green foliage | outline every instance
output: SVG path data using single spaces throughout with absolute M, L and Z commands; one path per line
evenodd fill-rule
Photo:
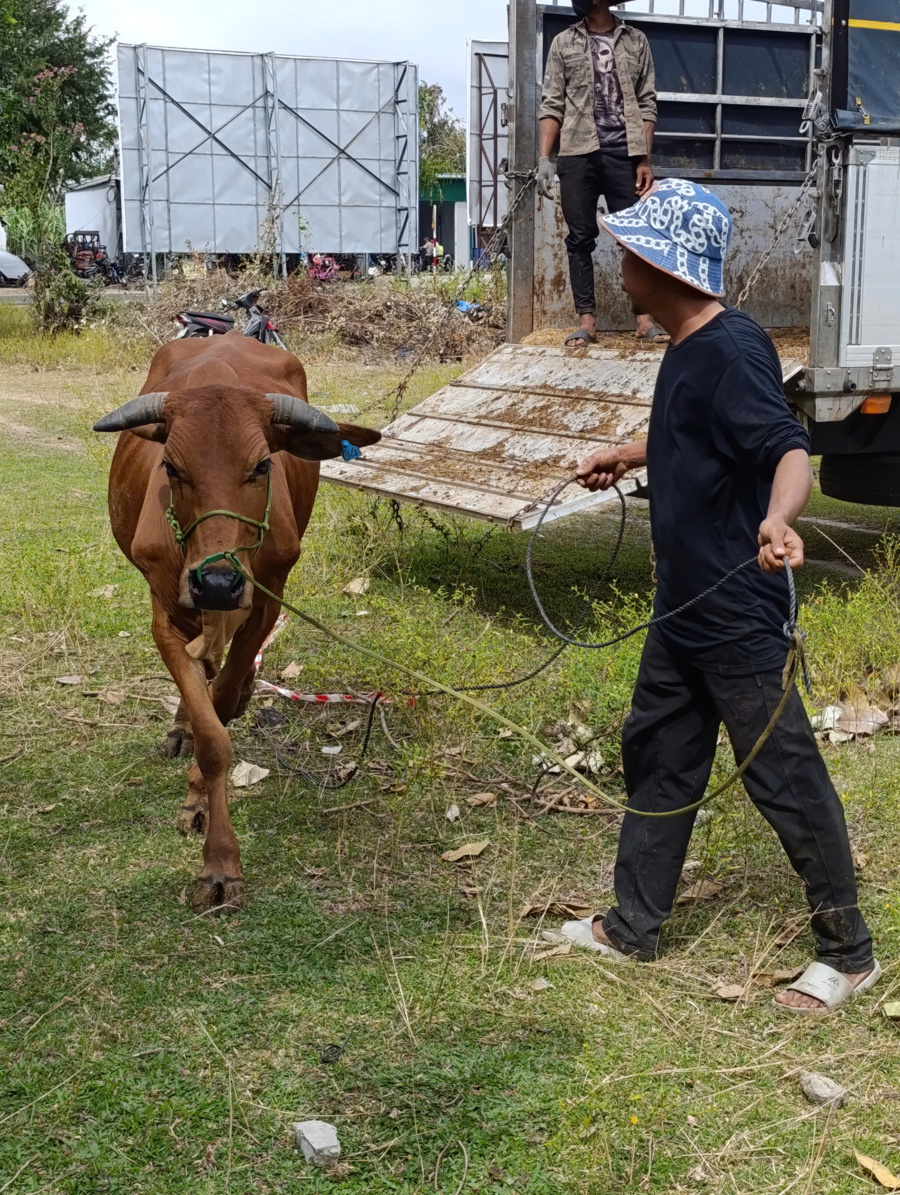
M 809 596 L 804 614 L 804 626 L 813 645 L 811 661 L 819 704 L 823 701 L 855 700 L 864 688 L 877 705 L 881 700 L 880 688 L 884 678 L 892 676 L 898 662 L 900 636 L 900 539 L 885 539 L 875 549 L 874 566 L 861 575 L 858 585 L 837 591 L 824 584 Z M 895 681 L 884 681 L 890 690 Z
M 40 267 L 35 273 L 33 294 L 31 298 L 31 314 L 37 330 L 54 336 L 64 332 L 78 332 L 92 314 L 98 298 L 98 287 L 74 275 L 68 256 L 60 248 L 46 250 Z
M 26 203 L 21 205 L 3 204 L 4 195 L 0 192 L 0 219 L 6 231 L 9 251 L 29 261 L 37 260 L 42 244 L 60 245 L 65 237 L 65 214 L 63 205 L 44 201 L 37 201 L 33 206 Z
M 0 175 L 4 183 L 6 203 L 41 200 L 57 201 L 65 181 L 79 181 L 107 167 L 115 133 L 110 67 L 107 54 L 113 39 L 98 38 L 91 31 L 82 12 L 72 13 L 64 0 L 4 0 L 0 13 Z
M 465 170 L 466 140 L 464 125 L 446 103 L 443 90 L 439 85 L 422 82 L 419 87 L 420 168 L 419 173 L 419 185 L 422 192 L 440 193 L 439 176 L 447 174 L 463 174 Z

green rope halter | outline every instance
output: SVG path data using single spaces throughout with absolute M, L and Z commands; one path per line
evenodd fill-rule
M 246 547 L 235 548 L 212 554 L 203 559 L 196 567 L 198 580 L 202 580 L 204 568 L 208 565 L 226 559 L 238 572 L 244 572 L 235 556 L 238 551 L 246 551 L 255 553 L 262 544 L 264 537 L 268 530 L 272 503 L 272 474 L 271 469 L 268 474 L 266 507 L 263 520 L 259 521 L 239 513 L 223 509 L 209 511 L 197 517 L 186 529 L 182 530 L 174 508 L 174 496 L 170 488 L 170 503 L 165 513 L 165 518 L 172 529 L 176 541 L 186 555 L 186 542 L 198 525 L 209 518 L 220 516 L 231 518 L 258 528 L 258 535 L 255 543 Z

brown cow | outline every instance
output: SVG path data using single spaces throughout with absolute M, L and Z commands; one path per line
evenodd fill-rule
M 340 455 L 342 439 L 360 447 L 378 441 L 378 431 L 337 424 L 306 402 L 305 370 L 293 355 L 233 332 L 219 338 L 177 340 L 163 345 L 155 355 L 142 393 L 96 423 L 94 431 L 122 431 L 112 462 L 109 486 L 109 508 L 113 533 L 122 552 L 145 576 L 152 595 L 152 635 L 182 697 L 166 753 L 177 756 L 193 740 L 196 762 L 189 772 L 187 798 L 177 820 L 182 833 L 205 833 L 202 870 L 194 888 L 193 903 L 200 910 L 243 903 L 244 885 L 239 846 L 227 811 L 226 776 L 233 755 L 227 723 L 245 709 L 253 690 L 255 657 L 276 619 L 280 607 L 243 578 L 227 559 L 214 559 L 197 572 L 205 558 L 233 550 L 244 569 L 280 597 L 297 558 L 318 487 L 319 460 Z M 234 512 L 248 522 L 220 512 L 191 525 L 210 511 Z M 176 541 L 176 526 L 187 536 L 182 546 Z M 271 503 L 267 531 L 259 528 Z

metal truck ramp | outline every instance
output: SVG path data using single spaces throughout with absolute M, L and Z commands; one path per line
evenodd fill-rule
M 511 530 L 528 530 L 537 522 L 546 499 L 590 451 L 645 436 L 656 377 L 663 351 L 640 347 L 622 352 L 596 345 L 572 350 L 553 345 L 504 344 L 486 359 L 388 425 L 379 444 L 365 450 L 363 459 L 354 461 L 330 460 L 321 463 L 321 476 L 325 480 L 392 499 L 506 525 Z M 591 494 L 573 485 L 557 499 L 544 521 L 550 521 L 608 500 L 615 492 Z M 630 494 L 646 482 L 646 470 L 624 478 L 621 489 Z

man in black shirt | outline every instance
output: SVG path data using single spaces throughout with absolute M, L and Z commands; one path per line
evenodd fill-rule
M 750 567 L 685 613 L 653 627 L 647 635 L 632 706 L 622 734 L 623 764 L 630 808 L 656 812 L 682 809 L 702 797 L 712 768 L 720 723 L 725 723 L 737 761 L 745 759 L 780 701 L 788 645 L 784 630 L 788 604 L 784 559 L 795 568 L 803 564 L 803 542 L 792 527 L 812 491 L 808 436 L 784 401 L 780 363 L 770 338 L 744 313 L 722 305 L 722 266 L 732 227 L 728 210 L 709 189 L 681 180 L 666 180 L 634 207 L 602 220 L 623 249 L 622 280 L 636 312 L 647 312 L 672 336 L 658 375 L 647 440 L 595 452 L 577 470 L 578 481 L 588 490 L 607 489 L 632 468 L 648 465 L 651 490 L 651 529 L 657 564 L 656 616 L 672 612 L 758 551 L 759 569 Z M 841 803 L 832 785 L 798 693 L 794 689 L 771 736 L 743 776 L 748 795 L 778 835 L 807 892 L 818 957 L 798 982 L 775 998 L 778 1007 L 799 1013 L 827 1013 L 874 984 L 881 972 L 857 900 L 854 867 Z M 614 958 L 652 959 L 657 953 L 662 925 L 671 912 L 696 815 L 692 812 L 665 818 L 624 816 L 615 871 L 616 906 L 602 916 L 566 923 L 564 937 Z

